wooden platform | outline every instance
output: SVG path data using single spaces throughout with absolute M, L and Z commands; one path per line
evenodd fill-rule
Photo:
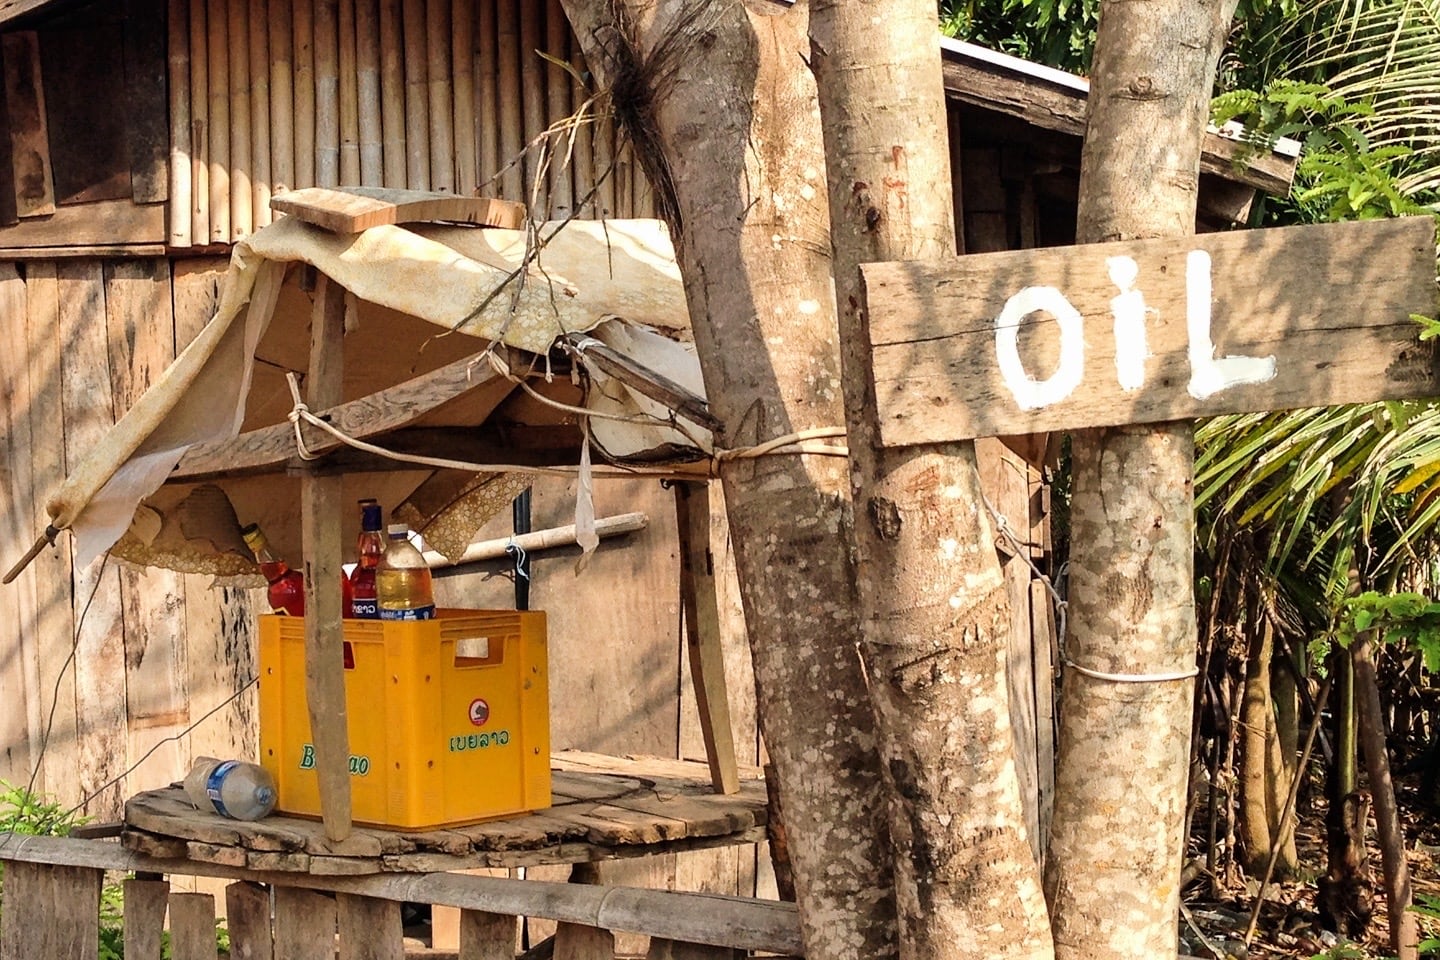
M 329 841 L 320 822 L 278 814 L 256 822 L 235 821 L 195 810 L 179 786 L 137 794 L 126 803 L 122 843 L 131 850 L 161 858 L 190 860 L 258 870 L 333 875 L 359 875 L 386 872 L 417 872 L 593 861 L 754 842 L 765 839 L 766 789 L 758 768 L 742 769 L 738 794 L 714 794 L 705 763 L 649 758 L 621 758 L 569 751 L 552 756 L 553 805 L 549 810 L 464 827 L 424 832 L 357 827 L 341 842 Z

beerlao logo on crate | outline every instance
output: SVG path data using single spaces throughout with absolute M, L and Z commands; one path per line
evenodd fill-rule
M 370 772 L 371 762 L 369 756 L 357 755 L 351 755 L 348 760 L 349 774 L 356 776 L 366 776 Z M 302 745 L 302 751 L 299 768 L 306 770 L 314 769 L 316 765 L 316 759 L 314 745 L 306 743 Z
M 490 709 L 487 701 L 482 698 L 476 698 L 469 703 L 468 714 L 469 721 L 473 726 L 480 727 L 485 725 L 490 715 Z

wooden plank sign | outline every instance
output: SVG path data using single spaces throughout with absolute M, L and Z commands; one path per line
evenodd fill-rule
M 1431 344 L 1421 342 L 1410 314 L 1437 315 L 1435 221 L 1427 216 L 1394 220 L 1330 224 L 966 256 L 931 262 L 888 262 L 862 266 L 882 445 L 895 446 L 1193 418 L 1218 414 L 1440 395 L 1440 381 Z

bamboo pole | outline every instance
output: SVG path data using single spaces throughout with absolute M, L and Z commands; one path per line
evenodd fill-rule
M 210 237 L 209 206 L 209 151 L 208 36 L 206 0 L 190 0 L 189 46 L 190 54 L 191 166 L 191 227 L 192 243 L 207 244 Z
M 430 190 L 430 181 L 427 50 L 425 4 L 424 0 L 403 0 L 403 11 L 407 179 L 409 189 Z
M 324 187 L 338 186 L 340 181 L 339 155 L 340 133 L 338 54 L 338 0 L 316 0 L 314 8 L 313 35 L 315 58 L 315 169 L 316 185 Z
M 339 182 L 346 185 L 355 185 L 361 183 L 360 130 L 358 76 L 357 21 L 356 0 L 340 0 L 338 21 L 339 139 Z
M 619 171 L 616 167 L 615 144 L 615 130 L 609 97 L 604 95 L 597 104 L 599 113 L 593 136 L 595 174 L 598 186 L 596 200 L 597 218 L 608 219 L 618 216 L 616 201 L 617 194 L 616 183 Z
M 380 78 L 383 149 L 383 183 L 385 187 L 402 189 L 407 186 L 407 149 L 401 0 L 380 0 L 379 19 L 381 70 Z
M 430 188 L 437 191 L 454 192 L 453 106 L 450 57 L 452 16 L 450 0 L 426 0 L 426 27 L 428 74 L 428 114 L 430 134 Z
M 615 217 L 627 218 L 635 217 L 632 170 L 634 163 L 632 146 L 627 142 L 617 142 L 617 157 L 616 168 L 612 178 L 615 185 L 615 203 L 613 209 Z
M 209 75 L 210 109 L 209 115 L 210 173 L 210 242 L 227 243 L 231 240 L 229 173 L 230 161 L 229 141 L 230 131 L 229 98 L 229 52 L 227 42 L 228 0 L 208 0 L 207 22 L 209 42 Z
M 521 3 L 519 49 L 523 111 L 523 145 L 528 146 L 524 160 L 524 188 L 527 194 L 521 199 L 532 205 L 532 211 L 544 212 L 549 209 L 548 189 L 540 177 L 541 150 L 535 144 L 537 138 L 546 128 L 543 61 L 536 51 L 542 46 L 544 35 L 542 19 L 544 7 L 538 0 L 525 0 Z
M 357 72 L 357 89 L 359 124 L 360 183 L 365 186 L 384 186 L 383 157 L 383 132 L 381 100 L 379 15 L 376 0 L 356 0 Z
M 267 4 L 262 0 L 255 0 L 249 18 L 249 40 L 252 138 L 251 151 L 252 213 L 254 229 L 259 229 L 271 223 L 270 201 L 272 176 L 271 167 L 270 67 Z
M 479 0 L 475 69 L 478 91 L 477 109 L 479 181 L 480 191 L 485 196 L 496 196 L 499 190 L 499 184 L 492 181 L 500 168 L 499 117 L 497 86 L 497 36 L 498 30 L 496 0 Z
M 192 158 L 191 137 L 189 23 L 188 0 L 168 0 L 168 72 L 170 129 L 168 220 L 167 243 L 173 247 L 190 247 L 192 242 Z
M 638 158 L 632 144 L 630 153 L 631 157 L 632 197 L 633 209 L 632 216 L 642 218 L 655 218 L 654 194 L 643 167 Z
M 544 63 L 548 121 L 553 124 L 571 114 L 570 103 L 570 75 L 557 64 L 567 62 L 569 42 L 569 24 L 559 0 L 549 0 L 546 9 L 546 51 L 557 63 Z M 549 170 L 550 218 L 563 219 L 571 215 L 573 204 L 573 160 L 572 156 L 573 133 L 553 138 L 551 145 L 552 153 Z
M 519 162 L 523 141 L 523 122 L 521 112 L 519 26 L 516 0 L 497 0 L 497 60 L 498 70 L 496 92 L 500 122 L 498 163 L 505 170 L 500 179 L 500 197 L 513 201 L 527 202 L 522 167 Z
M 312 0 L 296 0 L 293 11 L 294 125 L 295 173 L 293 187 L 298 188 L 315 186 L 316 108 L 314 62 L 314 21 Z
M 294 49 L 291 0 L 269 0 L 269 19 L 271 80 L 270 84 L 271 154 L 271 183 L 272 195 L 291 189 L 295 183 L 294 104 Z
M 464 196 L 476 195 L 478 171 L 477 157 L 475 87 L 475 45 L 474 41 L 475 15 L 474 0 L 452 0 L 452 28 L 453 48 L 452 61 L 453 83 L 455 165 L 455 188 L 457 193 Z
M 231 171 L 230 176 L 231 223 L 231 241 L 238 240 L 253 232 L 253 200 L 251 143 L 252 129 L 250 113 L 249 38 L 247 15 L 250 0 L 228 0 L 228 18 L 227 37 L 233 48 L 230 52 Z
M 595 186 L 594 126 L 593 122 L 593 108 L 586 111 L 583 123 L 578 126 L 575 132 L 574 163 L 574 192 L 576 204 L 584 203 Z M 579 114 L 590 95 L 589 88 L 572 77 L 570 81 L 572 98 L 572 113 Z M 575 76 L 582 77 L 587 76 L 587 65 L 579 49 L 579 44 L 575 44 L 572 60 Z M 589 216 L 595 216 L 596 201 L 593 197 L 588 200 Z

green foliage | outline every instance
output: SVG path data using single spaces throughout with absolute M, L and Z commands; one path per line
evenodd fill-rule
M 1368 960 L 1368 955 L 1363 949 L 1348 941 L 1342 940 L 1341 942 L 1320 953 L 1313 955 L 1309 960 Z
M 1411 911 L 1419 915 L 1421 930 L 1423 937 L 1418 946 L 1419 954 L 1423 956 L 1440 956 L 1440 897 L 1418 892 L 1415 896 L 1415 903 L 1410 907 Z
M 1312 656 L 1317 663 L 1323 663 L 1328 656 L 1332 641 L 1347 649 L 1362 632 L 1371 631 L 1383 643 L 1406 646 L 1421 652 L 1425 669 L 1432 673 L 1440 671 L 1440 604 L 1421 594 L 1410 592 L 1384 594 L 1374 591 L 1368 591 L 1345 599 L 1341 605 L 1334 630 L 1328 635 L 1313 641 L 1310 646 Z
M 977 0 L 942 0 L 940 11 L 941 30 L 948 36 L 968 41 L 1030 60 L 1073 72 L 1083 73 L 1088 70 L 1093 50 L 1100 5 L 1099 0 L 996 0 L 992 2 Z

